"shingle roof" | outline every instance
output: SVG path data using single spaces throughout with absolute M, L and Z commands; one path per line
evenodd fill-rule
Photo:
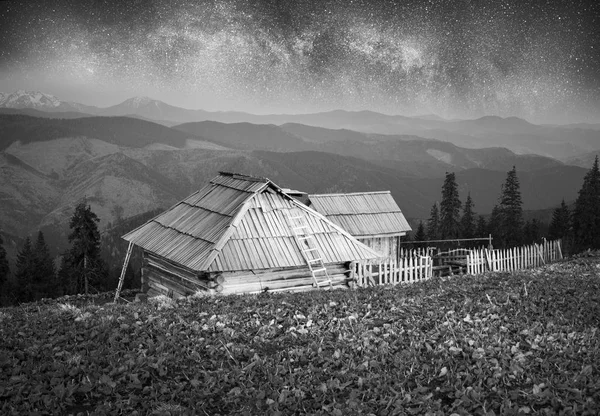
M 369 192 L 338 194 L 331 194 L 309 195 L 311 207 L 325 216 L 330 220 L 357 238 L 366 238 L 378 236 L 387 236 L 402 235 L 411 230 L 410 226 L 389 191 Z
M 126 234 L 123 238 L 155 254 L 195 271 L 233 271 L 306 266 L 286 217 L 289 210 L 303 213 L 323 257 L 325 264 L 380 257 L 378 253 L 359 242 L 347 232 L 318 213 L 290 197 L 268 179 L 228 173 L 221 173 L 203 188 L 140 227 Z

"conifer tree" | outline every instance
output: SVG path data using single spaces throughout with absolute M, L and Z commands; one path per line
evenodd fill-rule
M 67 264 L 73 269 L 77 270 L 79 277 L 77 287 L 78 293 L 82 290 L 88 295 L 89 289 L 90 281 L 100 282 L 105 272 L 105 268 L 100 256 L 100 235 L 97 225 L 99 219 L 96 214 L 92 211 L 90 206 L 84 203 L 78 204 L 70 221 L 70 227 L 72 231 L 69 237 L 69 241 L 72 245 L 70 252 L 70 257 Z
M 414 237 L 414 241 L 425 241 L 426 239 L 425 227 L 422 221 L 420 221 L 418 226 L 417 231 Z
M 28 302 L 33 300 L 33 281 L 34 267 L 33 250 L 30 238 L 27 237 L 23 246 L 17 255 L 16 269 L 15 273 L 16 283 L 16 297 L 18 302 Z
M 2 288 L 7 280 L 10 272 L 10 270 L 6 251 L 3 245 L 4 242 L 0 234 L 0 288 Z
M 460 229 L 460 215 L 461 203 L 459 198 L 458 189 L 454 173 L 446 173 L 446 177 L 442 189 L 442 200 L 440 204 L 440 220 L 439 231 L 441 239 L 451 239 L 459 237 Z
M 73 257 L 72 259 L 71 251 L 64 252 L 61 257 L 60 265 L 57 272 L 57 296 L 76 294 L 77 293 L 79 277 L 78 279 L 79 272 L 74 264 Z
M 549 231 L 549 238 L 554 240 L 555 239 L 566 239 L 570 231 L 570 221 L 571 221 L 569 208 L 568 207 L 563 199 L 560 206 L 554 210 L 552 220 L 550 224 Z
M 478 217 L 476 229 L 476 233 L 477 237 L 487 237 L 489 233 L 488 230 L 488 226 L 485 219 L 482 215 L 479 215 Z
M 33 266 L 32 281 L 34 288 L 34 298 L 39 299 L 43 297 L 50 297 L 54 296 L 56 287 L 55 276 L 55 267 L 48 247 L 45 241 L 42 231 L 39 230 L 35 246 L 33 249 Z
M 527 220 L 523 229 L 523 235 L 524 243 L 528 244 L 532 244 L 538 242 L 540 238 L 540 223 L 537 219 Z
M 575 244 L 578 249 L 594 248 L 596 249 L 600 248 L 600 173 L 598 155 L 596 157 L 591 170 L 586 173 L 583 184 L 575 204 L 572 221 L 573 233 Z
M 504 236 L 502 230 L 503 225 L 502 214 L 499 207 L 497 205 L 493 207 L 487 227 L 488 229 L 488 233 L 492 235 L 493 241 L 494 246 L 498 248 L 503 246 L 503 238 Z
M 523 239 L 523 222 L 522 202 L 520 190 L 520 186 L 514 165 L 512 169 L 508 172 L 506 180 L 502 188 L 499 207 L 501 215 L 501 233 L 500 237 L 504 247 L 510 247 L 520 245 Z
M 432 240 L 439 239 L 439 212 L 437 202 L 432 207 L 430 212 L 430 216 L 427 223 L 427 239 Z
M 463 210 L 463 214 L 460 221 L 461 238 L 473 238 L 476 232 L 475 215 L 473 210 L 474 204 L 469 193 L 465 202 Z

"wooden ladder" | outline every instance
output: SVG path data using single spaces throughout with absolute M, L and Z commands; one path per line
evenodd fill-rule
M 332 289 L 332 283 L 323 260 L 322 256 L 316 243 L 314 235 L 310 234 L 310 229 L 305 216 L 298 208 L 295 213 L 290 209 L 287 214 L 288 221 L 298 246 L 307 265 L 311 273 L 314 282 L 313 286 L 318 288 L 328 284 Z

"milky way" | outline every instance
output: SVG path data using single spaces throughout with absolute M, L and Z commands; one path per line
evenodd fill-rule
M 241 110 L 255 112 L 309 112 L 340 108 L 412 115 L 432 112 L 447 117 L 476 117 L 489 114 L 504 116 L 516 115 L 535 121 L 600 120 L 600 35 L 600 8 L 595 1 L 405 1 L 401 2 L 319 1 L 223 1 L 207 2 L 185 1 L 74 1 L 0 2 L 0 90 L 40 89 L 63 98 L 94 105 L 109 105 L 133 95 L 148 95 L 179 106 L 212 110 Z

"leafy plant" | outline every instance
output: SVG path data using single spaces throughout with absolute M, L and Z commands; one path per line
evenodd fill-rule
M 600 262 L 594 257 L 583 257 L 516 274 L 494 273 L 478 276 L 435 279 L 414 285 L 341 291 L 218 297 L 191 297 L 174 301 L 96 305 L 84 297 L 62 298 L 59 304 L 47 301 L 5 309 L 0 314 L 0 413 L 5 414 L 243 414 L 536 414 L 597 414 L 600 409 L 600 338 L 597 330 L 600 322 Z

